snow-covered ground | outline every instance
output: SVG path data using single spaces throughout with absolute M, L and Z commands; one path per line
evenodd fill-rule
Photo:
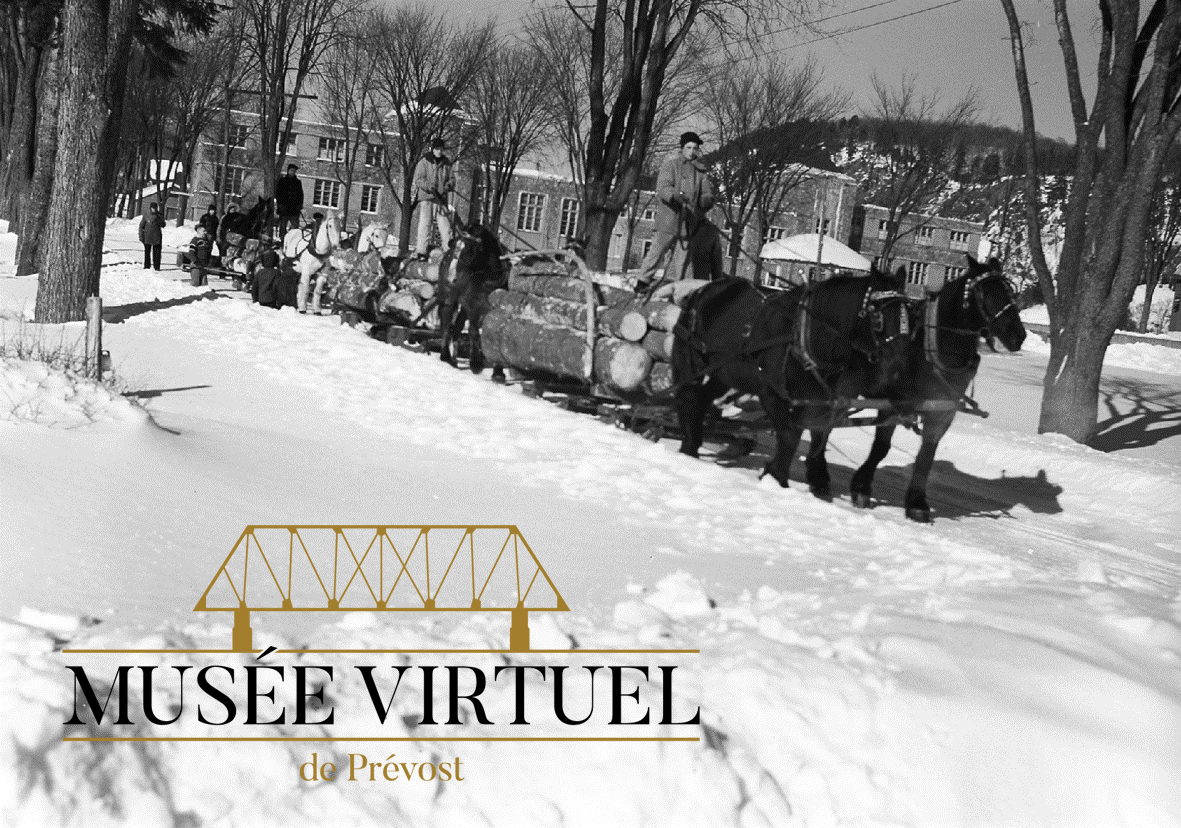
M 79 379 L 4 361 L 0 390 L 55 410 L 55 423 L 21 415 L 20 400 L 0 422 L 0 497 L 4 505 L 0 640 L 0 814 L 12 825 L 960 825 L 1181 826 L 1181 541 L 1181 467 L 997 426 L 961 417 L 942 444 L 930 487 L 939 514 L 930 527 L 907 523 L 898 502 L 918 440 L 901 434 L 879 477 L 880 504 L 868 513 L 757 479 L 758 456 L 736 461 L 690 461 L 669 440 L 656 444 L 378 341 L 331 320 L 260 308 L 222 294 L 198 294 L 133 266 L 104 270 L 105 304 L 130 308 L 103 332 L 119 372 L 155 422 Z M 517 524 L 573 610 L 534 620 L 534 648 L 700 648 L 676 656 L 462 656 L 462 664 L 499 664 L 677 663 L 676 708 L 701 707 L 702 727 L 647 726 L 643 735 L 700 735 L 701 742 L 592 744 L 434 743 L 62 743 L 74 696 L 66 662 L 111 669 L 111 656 L 64 657 L 59 648 L 224 648 L 230 631 L 219 619 L 189 612 L 246 524 Z M 503 647 L 508 625 L 499 619 L 406 621 L 378 613 L 294 622 L 256 615 L 255 646 L 414 649 Z M 299 768 L 314 752 L 347 763 L 349 751 L 423 761 L 462 756 L 464 783 L 338 785 L 300 781 Z M 399 694 L 391 724 L 375 725 L 364 685 L 344 676 L 332 684 L 337 721 L 326 735 L 422 737 L 420 696 Z M 867 450 L 869 435 L 855 429 L 836 435 L 830 454 L 838 487 Z M 29 280 L 0 280 L 0 304 L 13 320 L 31 297 Z M 372 663 L 374 656 L 274 655 L 274 664 Z M 117 728 L 112 733 L 201 737 L 211 730 L 189 718 L 179 729 Z M 246 664 L 239 655 L 154 656 L 151 663 Z M 470 721 L 445 736 L 517 736 L 512 725 L 482 726 Z M 512 709 L 512 683 L 496 682 L 484 696 L 490 710 Z M 380 663 L 457 663 L 454 657 L 401 655 Z M 300 735 L 308 729 L 274 725 L 234 735 Z M 531 710 L 549 704 L 544 685 L 529 683 Z

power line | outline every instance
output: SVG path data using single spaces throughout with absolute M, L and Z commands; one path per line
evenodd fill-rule
M 963 2 L 963 0 L 946 0 L 946 2 L 939 3 L 928 7 L 849 29 L 836 32 L 806 41 L 781 47 L 762 53 L 764 55 L 774 54 L 832 39 L 900 20 L 916 16 Z

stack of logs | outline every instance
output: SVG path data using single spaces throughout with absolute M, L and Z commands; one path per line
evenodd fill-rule
M 593 381 L 625 394 L 658 394 L 672 387 L 670 360 L 674 338 L 672 331 L 680 316 L 680 308 L 669 302 L 639 300 L 633 292 L 598 284 L 590 285 L 581 277 L 570 275 L 563 266 L 549 262 L 514 266 L 507 289 L 494 291 L 490 298 L 492 308 L 481 324 L 481 344 L 488 362 L 585 382 Z M 593 352 L 587 338 L 588 302 L 594 303 L 595 334 Z

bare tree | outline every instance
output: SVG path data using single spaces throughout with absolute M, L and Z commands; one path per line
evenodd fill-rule
M 383 138 L 387 159 L 383 169 L 400 209 L 399 243 L 402 250 L 408 250 L 411 229 L 413 168 L 431 140 L 453 126 L 464 94 L 473 82 L 493 43 L 492 24 L 456 25 L 448 22 L 443 14 L 425 6 L 398 6 L 382 12 L 378 29 L 374 97 L 382 112 L 375 125 Z
M 256 70 L 259 131 L 265 193 L 272 196 L 283 164 L 297 109 L 298 100 L 321 56 L 338 37 L 344 20 L 358 9 L 358 0 L 239 0 L 246 21 L 244 47 Z
M 822 145 L 828 120 L 840 114 L 848 99 L 846 93 L 822 91 L 823 72 L 813 59 L 797 64 L 772 56 L 754 62 L 723 60 L 709 76 L 701 92 L 704 110 L 721 147 L 708 159 L 717 187 L 720 205 L 729 229 L 731 251 L 738 249 L 730 264 L 731 276 L 736 275 L 740 256 L 745 254 L 758 265 L 757 250 L 753 255 L 740 249 L 748 226 L 753 220 L 763 228 L 781 211 L 788 194 L 809 177 L 817 148 Z
M 365 160 L 374 118 L 374 104 L 370 91 L 375 77 L 376 67 L 373 57 L 376 52 L 375 33 L 378 19 L 375 13 L 369 12 L 343 24 L 340 36 L 325 53 L 321 62 L 316 86 L 320 97 L 320 108 L 331 123 L 343 129 L 340 141 L 331 157 L 336 177 L 342 184 L 346 193 L 342 221 L 347 224 L 349 197 L 359 164 Z
M 656 0 L 650 3 L 633 0 L 599 0 L 581 5 L 567 1 L 566 8 L 573 28 L 561 19 L 561 13 L 539 14 L 533 29 L 535 42 L 539 42 L 550 59 L 551 74 L 586 84 L 585 105 L 575 99 L 566 119 L 567 130 L 579 129 L 577 140 L 570 142 L 578 151 L 586 217 L 588 263 L 594 268 L 604 269 L 615 221 L 625 207 L 649 156 L 658 111 L 666 90 L 666 83 L 695 35 L 723 43 L 737 40 L 770 19 L 799 16 L 811 0 Z M 579 122 L 584 111 L 587 123 L 585 130 Z
M 939 91 L 919 92 L 915 75 L 905 75 L 897 88 L 889 87 L 875 73 L 871 79 L 874 91 L 874 103 L 865 114 L 871 149 L 857 171 L 866 188 L 865 200 L 887 209 L 887 229 L 881 256 L 888 264 L 892 259 L 893 248 L 900 239 L 928 223 L 928 217 L 946 205 L 955 192 L 950 186 L 957 158 L 980 111 L 979 93 L 974 87 L 943 110 Z M 906 219 L 913 216 L 917 218 L 903 230 Z
M 1144 302 L 1137 325 L 1137 331 L 1143 333 L 1147 332 L 1154 292 L 1162 277 L 1181 263 L 1181 176 L 1175 175 L 1161 183 L 1154 196 L 1149 217 L 1149 230 L 1145 252 L 1146 259 L 1144 276 L 1145 292 Z
M 1076 140 L 1073 180 L 1064 213 L 1064 237 L 1056 271 L 1052 272 L 1038 243 L 1030 248 L 1050 317 L 1050 352 L 1038 430 L 1061 433 L 1079 442 L 1087 442 L 1095 432 L 1098 409 L 1098 388 L 1105 351 L 1117 326 L 1125 320 L 1130 298 L 1142 275 L 1153 195 L 1181 125 L 1181 0 L 1154 0 L 1145 8 L 1136 0 L 1115 3 L 1099 0 L 1097 34 L 1099 46 L 1094 74 L 1095 93 L 1088 105 L 1067 0 L 1054 0 L 1053 5 Z M 1016 79 L 1022 113 L 1028 238 L 1041 239 L 1040 192 L 1036 131 L 1029 77 L 1025 60 L 1025 32 L 1013 0 L 1000 0 L 1009 26 Z
M 545 117 L 546 108 L 553 93 L 553 80 L 547 72 L 543 56 L 526 44 L 501 42 L 495 45 L 477 73 L 465 100 L 464 107 L 474 121 L 475 161 L 480 182 L 478 207 L 480 219 L 490 228 L 499 229 L 502 213 L 516 168 L 523 157 L 543 146 L 552 133 L 552 122 Z
M 0 147 L 4 148 L 0 155 L 0 218 L 8 218 L 16 227 L 20 219 L 20 208 L 33 177 L 38 132 L 37 93 L 38 85 L 56 48 L 55 39 L 59 5 L 51 0 L 36 2 L 14 2 L 6 0 L 0 3 Z

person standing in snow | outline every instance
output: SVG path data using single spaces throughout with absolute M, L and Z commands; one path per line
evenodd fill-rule
M 656 189 L 657 199 L 656 233 L 649 252 L 641 266 L 636 286 L 637 293 L 647 293 L 651 288 L 656 270 L 678 242 L 690 243 L 699 232 L 709 233 L 707 213 L 714 206 L 714 196 L 706 168 L 698 161 L 702 140 L 696 132 L 684 132 L 680 138 L 680 151 L 666 159 L 659 172 Z M 675 274 L 667 274 L 664 280 L 678 280 L 685 277 L 683 267 Z M 709 250 L 711 265 L 715 255 Z M 720 255 L 717 265 L 720 271 Z
M 149 212 L 142 217 L 138 233 L 139 239 L 144 246 L 144 269 L 153 269 L 157 271 L 161 269 L 162 234 L 164 220 L 159 211 L 157 203 L 151 202 Z
M 421 206 L 415 251 L 420 258 L 426 259 L 432 221 L 437 224 L 443 249 L 449 248 L 451 234 L 451 226 L 447 208 L 449 195 L 454 189 L 454 178 L 451 160 L 444 154 L 445 142 L 437 137 L 431 143 L 429 152 L 421 158 L 415 168 L 413 180 L 415 201 Z
M 304 200 L 304 195 L 302 185 L 296 175 L 298 168 L 296 164 L 288 164 L 285 176 L 279 179 L 276 185 L 275 200 L 279 223 L 279 239 L 283 237 L 290 228 L 298 228 Z
M 188 255 L 188 260 L 190 264 L 190 285 L 198 287 L 206 283 L 205 273 L 210 264 L 212 248 L 204 227 L 199 225 L 196 229 L 196 233 L 189 246 Z
M 198 225 L 205 228 L 208 238 L 212 244 L 213 240 L 218 239 L 218 230 L 220 222 L 217 213 L 215 204 L 210 203 L 207 212 L 200 217 Z M 224 255 L 224 252 L 219 244 L 219 254 Z

